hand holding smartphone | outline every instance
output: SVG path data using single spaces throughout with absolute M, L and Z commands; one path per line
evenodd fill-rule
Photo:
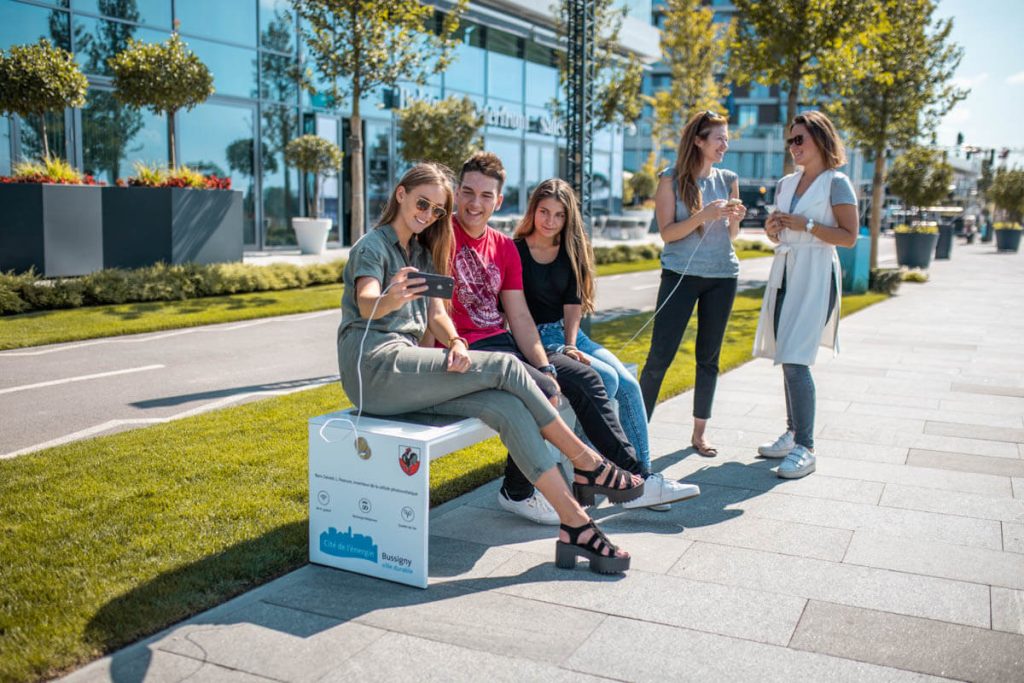
M 416 278 L 423 279 L 427 289 L 422 295 L 425 296 L 446 299 L 451 299 L 453 294 L 454 284 L 454 278 L 446 276 L 423 272 L 418 272 L 410 275 L 410 278 Z

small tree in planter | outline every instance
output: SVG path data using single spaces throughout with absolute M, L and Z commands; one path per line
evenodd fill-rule
M 38 116 L 41 124 L 44 158 L 50 157 L 46 128 L 45 113 L 84 105 L 88 83 L 70 52 L 53 46 L 47 39 L 41 39 L 36 45 L 11 46 L 7 54 L 0 50 L 0 111 L 27 117 L 33 115 Z
M 456 171 L 468 157 L 484 145 L 480 130 L 484 123 L 484 117 L 478 110 L 474 102 L 467 97 L 459 98 L 453 96 L 437 103 L 424 100 L 415 100 L 398 113 L 399 130 L 398 135 L 403 157 L 407 162 L 430 161 L 439 162 Z
M 996 173 L 986 195 L 997 207 L 1004 212 L 1009 220 L 996 222 L 994 225 L 997 247 L 1001 251 L 1018 251 L 1022 232 L 1021 220 L 1024 215 L 1024 169 L 1016 168 L 1008 170 L 1002 167 Z
M 304 173 L 313 174 L 313 188 L 307 203 L 307 212 L 310 218 L 293 218 L 292 223 L 301 253 L 308 254 L 320 254 L 325 249 L 327 236 L 331 226 L 330 219 L 321 219 L 320 193 L 323 177 L 336 174 L 342 162 L 342 152 L 335 144 L 319 136 L 307 134 L 290 141 L 285 149 L 285 162 Z
M 923 209 L 940 201 L 948 194 L 953 177 L 953 168 L 944 158 L 941 152 L 922 147 L 912 147 L 896 160 L 889 175 L 889 187 L 892 193 L 902 198 L 905 203 L 917 210 L 918 220 L 906 225 L 897 226 L 895 230 L 898 263 L 913 268 L 927 268 L 930 264 L 938 238 L 938 229 L 936 225 L 922 220 Z
M 129 39 L 129 47 L 109 60 L 117 99 L 123 103 L 136 108 L 147 108 L 155 113 L 167 115 L 169 145 L 171 168 L 176 167 L 174 124 L 175 114 L 182 109 L 189 110 L 203 102 L 214 93 L 213 78 L 208 68 L 175 33 L 162 44 L 146 44 Z

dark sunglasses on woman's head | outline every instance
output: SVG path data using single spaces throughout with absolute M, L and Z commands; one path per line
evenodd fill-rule
M 804 142 L 804 136 L 802 133 L 791 138 L 786 138 L 786 145 L 789 146 L 795 145 L 798 146 L 802 146 Z
M 421 197 L 417 197 L 415 206 L 418 211 L 425 211 L 429 208 L 432 209 L 432 213 L 436 221 L 442 219 L 448 214 L 446 210 L 434 204 L 425 198 Z

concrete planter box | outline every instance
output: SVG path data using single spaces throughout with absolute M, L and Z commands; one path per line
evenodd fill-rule
M 930 266 L 939 234 L 935 233 L 896 233 L 895 238 L 897 259 L 898 265 L 910 268 L 926 269 Z
M 937 260 L 947 260 L 951 258 L 951 253 L 953 245 L 954 231 L 953 225 L 948 224 L 939 226 L 939 236 L 936 244 L 934 258 Z
M 32 268 L 43 276 L 52 277 L 83 275 L 103 268 L 102 199 L 101 188 L 96 186 L 44 184 L 5 184 L 0 187 L 0 271 L 24 272 Z
M 995 231 L 996 246 L 998 251 L 1017 252 L 1019 249 L 1021 239 L 1022 231 L 1015 229 L 1000 229 Z
M 842 272 L 842 287 L 844 293 L 860 294 L 867 291 L 870 273 L 870 256 L 871 240 L 869 236 L 859 235 L 854 247 L 836 247 Z
M 243 232 L 242 193 L 238 191 L 170 188 L 110 187 L 103 189 L 103 257 L 105 267 L 136 268 L 160 262 L 175 264 L 193 262 L 202 264 L 238 261 L 242 259 Z

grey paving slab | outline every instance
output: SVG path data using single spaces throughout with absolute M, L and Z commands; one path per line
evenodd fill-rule
M 859 531 L 854 534 L 843 562 L 847 563 L 952 579 L 1008 588 L 1024 589 L 1024 554 L 923 540 L 892 537 L 872 532 Z
M 1007 476 L 985 473 L 951 472 L 944 469 L 935 469 L 926 464 L 919 466 L 909 460 L 908 451 L 908 463 L 902 466 L 883 463 L 855 461 L 841 458 L 827 457 L 818 458 L 817 472 L 834 477 L 848 478 L 856 480 L 911 485 L 920 487 L 1006 497 L 1010 497 L 1013 493 Z
M 1003 545 L 1005 551 L 1016 553 L 1024 553 L 1024 523 L 1004 522 L 1002 523 L 1003 535 Z
M 161 651 L 146 651 L 127 657 L 118 655 L 102 659 L 61 679 L 70 683 L 105 683 L 110 682 L 179 683 L 186 680 L 198 683 L 253 683 L 270 681 L 274 679 L 227 668 L 202 660 Z
M 613 542 L 621 545 L 632 554 L 634 567 L 640 570 L 665 573 L 688 548 L 691 542 L 682 537 L 683 527 L 678 520 L 678 514 L 690 501 L 676 504 L 672 512 L 667 513 L 642 510 L 622 511 L 618 508 L 601 508 L 595 515 Z M 467 507 L 461 511 L 447 516 L 432 528 L 432 537 L 447 537 L 451 539 L 481 539 L 481 529 L 487 529 L 487 542 L 501 544 L 504 554 L 516 551 L 532 553 L 549 562 L 553 560 L 557 528 L 532 524 L 503 511 Z M 608 514 L 623 518 L 625 525 L 607 521 Z M 628 532 L 628 536 L 620 535 L 619 530 Z M 637 520 L 636 524 L 629 524 L 630 519 Z
M 937 420 L 929 420 L 925 425 L 925 433 L 940 436 L 957 436 L 965 438 L 975 438 L 993 441 L 1008 441 L 1012 443 L 1019 443 L 1024 442 L 1024 430 L 1017 427 L 990 427 L 986 425 L 974 424 L 967 425 L 953 422 L 944 422 Z
M 996 682 L 1020 681 L 1024 675 L 1024 640 L 1021 636 L 978 628 L 923 619 L 841 605 L 810 601 L 790 647 L 967 681 Z
M 888 417 L 901 417 L 908 420 L 941 421 L 964 424 L 1011 428 L 1019 427 L 1017 416 L 982 412 L 980 407 L 974 412 L 964 410 L 954 411 L 943 409 L 929 409 L 900 406 L 888 406 L 866 402 L 855 402 L 848 411 L 852 415 L 858 416 L 859 421 L 877 425 L 885 425 L 878 421 Z M 915 428 L 913 433 L 919 433 L 923 430 Z
M 995 497 L 986 495 L 949 491 L 944 491 L 940 494 L 932 489 L 896 484 L 887 484 L 878 505 L 890 507 L 935 512 L 943 514 L 1012 522 L 1017 521 L 1024 522 L 1024 501 L 1007 497 Z
M 957 401 L 951 400 L 943 400 L 940 405 L 940 410 L 944 412 L 959 413 L 979 413 L 983 406 L 985 412 L 994 415 L 1003 415 L 1018 419 L 1024 411 L 1024 399 L 1005 397 L 980 397 L 976 395 L 970 401 L 962 400 Z
M 991 591 L 992 597 L 992 629 L 1024 635 L 1024 591 L 998 587 L 993 587 Z
M 385 631 L 350 622 L 346 623 L 318 615 L 260 602 L 238 610 L 222 623 L 193 623 L 183 625 L 150 647 L 160 650 L 240 671 L 286 681 L 315 681 L 384 635 Z
M 1018 459 L 998 458 L 962 453 L 954 453 L 912 448 L 908 453 L 908 464 L 917 466 L 966 472 L 995 475 L 1005 477 L 1019 477 L 1024 476 L 1024 460 Z
M 988 586 L 887 570 L 701 543 L 696 543 L 671 570 L 671 574 L 701 581 L 716 582 L 732 586 L 873 609 L 987 628 L 990 623 L 990 599 Z
M 524 648 L 511 648 L 507 653 L 496 653 L 472 649 L 434 640 L 415 637 L 400 633 L 389 633 L 356 656 L 323 676 L 323 682 L 350 683 L 354 681 L 383 682 L 408 681 L 446 683 L 453 681 L 477 682 L 484 681 L 519 683 L 523 681 L 584 682 L 610 680 L 548 663 L 535 661 L 529 658 L 530 652 Z
M 505 582 L 488 578 L 471 579 L 434 586 L 426 591 L 344 572 L 324 569 L 302 585 L 291 586 L 268 597 L 270 603 L 345 621 L 355 621 L 364 625 L 499 654 L 523 648 L 531 652 L 531 658 L 556 664 L 569 651 L 579 646 L 603 618 L 601 614 L 537 601 L 525 600 L 496 592 Z M 554 580 L 544 575 L 525 573 L 514 580 L 525 582 Z
M 997 396 L 1002 396 L 1015 397 L 1024 399 L 1024 387 L 1020 386 L 1004 386 L 988 384 L 981 384 L 962 382 L 954 382 L 951 387 L 952 391 Z
M 889 446 L 837 440 L 815 437 L 815 452 L 823 457 L 886 463 L 900 465 L 905 464 L 908 448 L 904 446 Z
M 916 435 L 910 447 L 915 449 L 958 453 L 983 456 L 1007 458 L 1013 460 L 1021 460 L 1018 444 L 1004 441 L 969 438 L 947 435 L 935 435 L 927 434 Z
M 1011 480 L 1012 487 L 1013 497 L 1021 499 L 1024 499 L 1024 478 L 1020 477 L 1012 477 Z
M 507 577 L 507 583 L 500 589 L 502 593 L 529 601 L 552 603 L 594 613 L 688 628 L 756 641 L 783 645 L 787 643 L 803 610 L 805 601 L 802 597 L 775 594 L 757 589 L 748 589 L 674 576 L 631 571 L 627 581 L 597 581 L 590 572 L 560 570 L 532 555 L 523 555 L 499 569 L 492 578 Z M 533 581 L 520 580 L 523 575 L 538 578 Z
M 713 525 L 687 528 L 683 537 L 689 540 L 834 561 L 842 561 L 853 532 L 846 530 L 760 518 L 745 515 L 725 520 Z
M 670 681 L 700 681 L 732 683 L 736 681 L 775 681 L 787 683 L 794 681 L 913 681 L 941 680 L 895 669 L 844 659 L 680 628 L 609 617 L 597 630 L 587 643 L 570 657 L 566 664 L 576 670 L 602 674 L 624 681 L 648 681 L 655 683 Z M 621 649 L 623 643 L 643 643 L 645 656 L 608 656 Z
M 993 549 L 1002 549 L 1000 525 L 997 521 L 853 503 L 779 494 L 770 492 L 739 504 L 745 513 L 760 517 L 853 530 L 868 530 L 894 536 L 927 539 Z

